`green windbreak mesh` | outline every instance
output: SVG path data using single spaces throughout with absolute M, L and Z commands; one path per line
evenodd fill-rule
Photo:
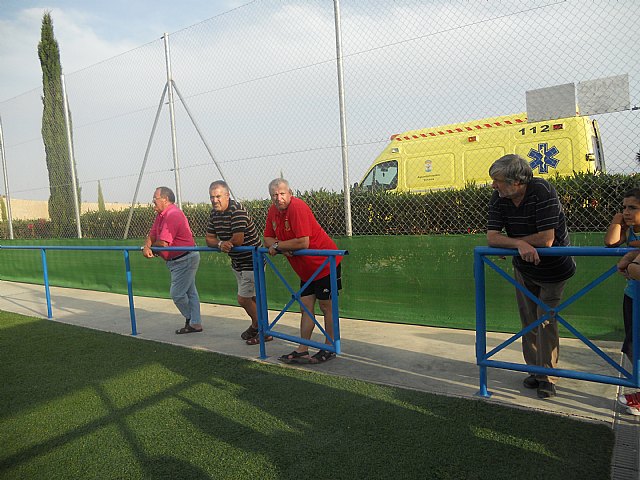
M 340 300 L 341 315 L 345 317 L 467 329 L 475 329 L 475 288 L 473 274 L 473 248 L 486 245 L 485 235 L 435 236 L 362 237 L 337 239 L 338 247 L 348 249 L 351 255 L 346 258 L 343 273 L 343 290 Z M 617 273 L 559 314 L 585 335 L 594 339 L 621 340 L 623 336 L 622 307 L 624 279 Z M 520 329 L 520 323 L 515 300 L 515 288 L 489 267 L 485 265 L 487 328 L 492 331 L 514 332 Z M 617 257 L 576 257 L 577 273 L 568 283 L 564 295 L 565 300 L 606 271 L 617 262 Z M 599 233 L 572 235 L 573 246 L 602 246 L 603 234 Z M 504 259 L 490 258 L 512 277 L 511 258 Z
M 467 329 L 475 329 L 475 288 L 473 274 L 473 247 L 486 245 L 484 235 L 440 235 L 436 236 L 372 236 L 336 239 L 339 248 L 348 250 L 350 254 L 343 260 L 343 289 L 340 294 L 340 317 Z M 123 253 L 118 251 L 47 251 L 50 285 L 123 293 L 127 292 Z M 560 313 L 564 318 L 586 336 L 593 339 L 621 340 L 623 335 L 621 306 L 625 280 L 619 275 L 615 275 Z M 229 259 L 225 254 L 201 252 L 201 262 L 197 278 L 197 285 L 203 302 L 235 305 L 237 290 Z M 490 331 L 516 332 L 520 325 L 515 302 L 514 288 L 489 267 L 485 267 L 487 318 L 487 326 Z M 169 275 L 162 259 L 145 259 L 139 251 L 130 253 L 134 295 L 168 297 Z M 0 249 L 0 279 L 43 284 L 40 251 Z M 568 298 L 615 264 L 617 257 L 576 257 L 579 272 L 567 283 L 564 298 Z M 268 265 L 267 270 L 267 286 L 269 309 L 279 310 L 290 300 L 291 296 Z M 44 245 L 141 245 L 143 241 L 85 240 L 15 240 L 3 244 Z M 283 256 L 277 256 L 271 260 L 296 291 L 300 283 Z M 602 233 L 571 235 L 574 246 L 602 246 Z M 511 259 L 491 258 L 508 273 L 512 274 Z M 200 238 L 197 244 L 205 245 Z

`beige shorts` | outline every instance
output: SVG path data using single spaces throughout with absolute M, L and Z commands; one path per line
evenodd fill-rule
M 236 277 L 238 288 L 238 296 L 247 298 L 251 298 L 256 296 L 255 290 L 254 273 L 253 271 L 237 271 L 234 269 L 232 269 Z

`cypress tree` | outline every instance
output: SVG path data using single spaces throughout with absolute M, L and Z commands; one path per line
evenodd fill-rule
M 74 209 L 72 175 L 66 131 L 61 78 L 62 69 L 60 59 L 59 47 L 54 35 L 52 19 L 49 12 L 45 12 L 42 20 L 41 39 L 38 45 L 38 55 L 41 63 L 43 83 L 43 102 L 42 135 L 44 144 L 49 178 L 50 192 L 48 207 L 53 229 L 55 235 L 61 237 L 75 237 L 75 213 Z M 80 196 L 78 192 L 78 205 L 80 205 Z M 73 174 L 77 176 L 75 170 Z
M 103 194 L 100 181 L 98 181 L 98 198 L 97 196 L 98 204 L 98 211 L 101 212 L 105 212 L 106 210 Z

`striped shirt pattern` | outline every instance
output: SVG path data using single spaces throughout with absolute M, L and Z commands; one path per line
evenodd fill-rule
M 500 198 L 498 192 L 494 192 L 489 203 L 487 230 L 505 231 L 508 236 L 514 238 L 522 237 L 554 228 L 554 240 L 552 246 L 557 247 L 570 245 L 565 215 L 554 187 L 544 179 L 534 178 L 527 186 L 525 195 L 520 205 L 516 207 L 510 198 Z M 575 273 L 575 263 L 572 257 L 568 256 L 556 257 L 542 257 L 538 266 L 524 260 L 516 254 L 512 260 L 514 267 L 526 276 L 540 282 L 549 283 L 554 283 L 566 280 Z
M 244 232 L 244 241 L 242 246 L 260 246 L 261 243 L 256 226 L 246 210 L 242 206 L 239 202 L 230 198 L 228 208 L 223 212 L 218 212 L 212 208 L 212 210 L 207 228 L 207 233 L 216 235 L 219 240 L 224 241 L 231 240 L 233 233 Z M 230 252 L 232 264 L 232 268 L 237 271 L 253 271 L 252 253 L 248 252 Z

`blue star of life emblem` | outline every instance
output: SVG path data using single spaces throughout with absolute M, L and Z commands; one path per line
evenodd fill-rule
M 544 174 L 548 173 L 548 167 L 556 168 L 560 160 L 554 157 L 560 152 L 555 145 L 549 148 L 547 143 L 540 143 L 538 146 L 538 150 L 530 149 L 530 150 L 527 156 L 533 160 L 529 163 L 533 171 L 538 167 L 539 173 Z

